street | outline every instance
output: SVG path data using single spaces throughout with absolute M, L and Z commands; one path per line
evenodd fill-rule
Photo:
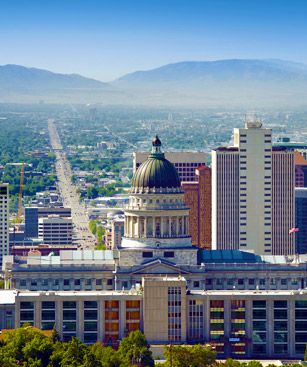
M 74 226 L 74 234 L 75 242 L 83 249 L 92 249 L 95 245 L 95 238 L 90 231 L 88 227 L 88 220 L 84 204 L 80 202 L 80 196 L 75 185 L 73 185 L 71 180 L 72 174 L 71 166 L 66 156 L 53 120 L 49 119 L 48 122 L 48 129 L 52 148 L 56 156 L 56 170 L 59 190 L 62 197 L 64 206 L 71 208 L 72 218 Z

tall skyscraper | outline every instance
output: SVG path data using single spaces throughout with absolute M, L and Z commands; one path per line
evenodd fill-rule
M 8 184 L 2 184 L 4 183 L 0 184 L 0 266 L 2 266 L 2 262 L 3 258 L 5 255 L 9 255 L 9 188 Z
M 295 252 L 294 239 L 288 232 L 294 225 L 294 157 L 292 152 L 280 147 L 272 148 L 272 129 L 263 128 L 261 123 L 256 121 L 246 122 L 244 128 L 234 129 L 234 146 L 218 148 L 212 152 L 212 247 L 216 249 L 232 249 L 251 250 L 258 254 L 291 254 Z

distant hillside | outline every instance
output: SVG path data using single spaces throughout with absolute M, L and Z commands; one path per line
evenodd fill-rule
M 33 102 L 41 99 L 47 102 L 85 102 L 85 103 L 94 101 L 99 102 L 104 101 L 105 98 L 112 98 L 116 92 L 113 87 L 105 83 L 75 74 L 61 74 L 35 68 L 29 68 L 17 65 L 4 65 L 0 67 L 0 102 Z
M 174 104 L 209 105 L 267 105 L 290 104 L 299 105 L 306 104 L 307 92 L 307 65 L 280 60 L 222 60 L 220 61 L 193 61 L 170 64 L 154 69 L 146 71 L 139 71 L 126 75 L 112 82 L 114 86 L 140 93 L 144 96 L 145 90 L 150 101 Z
M 221 60 L 219 61 L 190 61 L 171 64 L 147 71 L 139 71 L 125 75 L 111 83 L 106 83 L 74 74 L 69 75 L 53 73 L 49 71 L 15 65 L 0 66 L 0 102 L 35 102 L 42 100 L 51 103 L 95 103 L 108 104 L 193 107 L 237 107 L 250 108 L 273 107 L 307 107 L 307 65 L 280 60 Z

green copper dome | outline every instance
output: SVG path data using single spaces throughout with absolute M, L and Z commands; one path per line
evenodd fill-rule
M 175 167 L 172 163 L 165 158 L 164 154 L 161 150 L 161 142 L 157 135 L 152 142 L 152 151 L 147 160 L 140 165 L 133 178 L 132 183 L 132 192 L 143 192 L 147 190 L 152 191 L 153 188 L 156 193 L 160 189 L 172 189 L 176 191 L 181 191 L 181 185 L 179 176 Z

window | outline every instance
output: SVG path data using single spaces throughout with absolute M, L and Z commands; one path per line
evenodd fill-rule
M 194 288 L 199 288 L 200 286 L 200 282 L 198 281 L 194 281 L 193 284 Z
M 69 286 L 70 282 L 70 280 L 68 279 L 64 279 L 63 283 L 64 281 L 64 286 Z
M 114 285 L 113 284 L 113 279 L 108 279 L 107 281 L 107 285 L 110 286 Z
M 80 279 L 75 279 L 74 282 L 75 287 L 76 286 L 80 286 L 80 283 L 81 285 Z
M 165 251 L 164 253 L 164 257 L 167 258 L 174 258 L 174 256 L 175 256 L 173 251 Z
M 251 279 L 251 277 L 248 282 L 250 286 L 251 285 L 254 285 L 255 283 L 255 279 Z
M 145 251 L 147 252 L 143 252 L 143 255 L 142 253 L 143 258 L 152 258 L 153 256 L 153 252 Z
M 102 279 L 96 279 L 96 285 L 98 286 L 102 286 Z

